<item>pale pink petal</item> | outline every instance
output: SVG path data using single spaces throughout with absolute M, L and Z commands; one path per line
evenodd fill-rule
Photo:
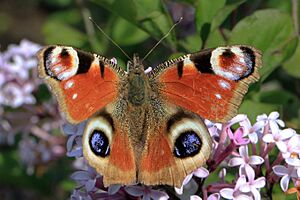
M 268 117 L 270 120 L 274 120 L 278 119 L 280 115 L 279 114 L 277 111 L 274 111 L 270 113 Z
M 281 141 L 277 141 L 276 144 L 277 148 L 283 153 L 285 153 L 287 151 L 287 147 L 285 142 Z
M 258 115 L 256 119 L 256 121 L 263 121 L 267 119 L 269 117 L 265 114 L 261 114 L 263 115 Z
M 219 200 L 220 199 L 220 195 L 217 193 L 213 193 L 215 194 L 211 194 L 207 199 L 208 200 Z
M 281 130 L 280 133 L 281 140 L 284 140 L 290 138 L 296 134 L 296 131 L 290 128 L 286 128 L 288 129 Z
M 108 190 L 108 194 L 112 195 L 118 192 L 121 187 L 121 185 L 119 184 L 113 184 L 109 186 Z
M 285 193 L 288 189 L 290 177 L 288 175 L 284 175 L 281 179 L 280 184 L 281 188 Z
M 180 195 L 184 194 L 183 193 L 183 186 L 179 187 L 181 188 L 174 187 L 176 193 Z
M 169 199 L 169 196 L 164 192 L 156 190 L 151 189 L 151 194 L 150 194 L 152 199 L 165 200 Z
M 151 197 L 149 193 L 144 193 L 142 199 L 143 200 L 151 200 Z
M 183 181 L 183 183 L 181 184 L 185 185 L 192 179 L 193 175 L 193 173 L 192 173 L 188 175 L 187 175 Z
M 254 197 L 254 200 L 261 200 L 261 196 L 259 191 L 253 187 L 251 187 L 251 191 Z
M 252 196 L 248 196 L 244 194 L 240 194 L 233 199 L 234 200 L 253 200 Z
M 255 176 L 255 173 L 253 168 L 249 165 L 245 165 L 245 170 L 248 178 L 248 182 L 249 180 L 250 182 L 254 180 Z
M 138 197 L 142 196 L 144 194 L 145 188 L 141 186 L 137 186 L 133 185 L 134 186 L 128 186 L 124 188 L 127 193 L 133 196 Z
M 233 194 L 234 190 L 231 188 L 224 188 L 220 190 L 220 195 L 224 198 L 229 199 L 233 199 Z
M 251 156 L 250 156 L 249 160 L 249 164 L 254 165 L 259 165 L 263 163 L 264 161 L 264 159 L 259 156 L 255 155 Z
M 192 195 L 191 197 L 190 195 L 190 200 L 202 200 L 202 198 L 196 195 Z
M 279 126 L 284 127 L 285 125 L 285 124 L 282 120 L 278 119 L 276 121 Z
M 228 122 L 229 125 L 230 123 L 230 126 L 234 124 L 242 121 L 248 118 L 247 117 L 245 114 L 239 114 L 237 115 Z
M 263 136 L 262 140 L 266 143 L 274 143 L 275 141 L 272 134 L 267 134 Z
M 263 121 L 259 121 L 255 123 L 252 128 L 252 131 L 256 131 L 264 127 L 265 126 L 265 122 Z
M 241 186 L 245 184 L 246 184 L 246 179 L 245 175 L 241 175 L 238 179 L 236 183 L 235 189 L 237 189 Z
M 251 190 L 251 188 L 248 182 L 247 183 L 242 185 L 238 188 L 241 192 L 246 193 L 250 192 Z
M 280 132 L 279 131 L 279 128 L 276 122 L 271 120 L 270 119 L 269 123 L 271 131 L 273 134 L 276 133 Z
M 286 163 L 292 166 L 299 167 L 300 167 L 300 159 L 296 158 L 289 158 L 285 159 Z
M 296 133 L 294 136 L 289 139 L 288 143 L 288 147 L 292 149 L 296 148 L 299 144 L 300 145 L 298 138 L 298 136 Z
M 253 184 L 252 185 L 256 188 L 263 188 L 265 186 L 266 182 L 266 181 L 265 177 L 261 177 L 257 179 L 253 182 Z
M 288 173 L 288 169 L 284 166 L 280 165 L 277 165 L 272 168 L 275 174 L 279 176 L 283 176 L 287 174 Z
M 237 157 L 233 157 L 235 158 L 230 159 L 228 163 L 228 166 L 232 167 L 237 166 L 244 164 L 245 164 L 245 162 L 243 158 Z
M 239 153 L 241 156 L 242 157 L 247 158 L 248 156 L 248 146 L 247 145 L 239 147 Z
M 254 133 L 249 133 L 248 136 L 250 140 L 250 142 L 256 144 L 258 141 L 258 137 L 256 132 L 252 132 Z
M 193 176 L 194 175 L 200 178 L 204 178 L 208 176 L 209 175 L 209 171 L 205 168 L 203 167 L 201 167 L 197 169 L 193 172 Z

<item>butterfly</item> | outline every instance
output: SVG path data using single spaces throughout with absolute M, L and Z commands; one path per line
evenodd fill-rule
M 68 46 L 51 45 L 45 47 L 38 52 L 39 64 L 39 75 L 45 81 L 57 98 L 61 112 L 69 122 L 75 124 L 87 121 L 82 138 L 83 152 L 84 156 L 90 165 L 95 168 L 97 172 L 103 175 L 104 185 L 142 183 L 148 185 L 169 185 L 179 187 L 185 176 L 206 163 L 212 151 L 212 139 L 202 119 L 207 119 L 217 122 L 225 122 L 235 115 L 244 95 L 247 91 L 249 84 L 259 79 L 258 71 L 261 66 L 261 53 L 253 47 L 242 45 L 212 48 L 189 54 L 162 63 L 149 72 L 144 70 L 144 66 L 138 56 L 134 53 L 133 60 L 128 62 L 126 71 L 114 62 L 100 55 L 90 53 Z

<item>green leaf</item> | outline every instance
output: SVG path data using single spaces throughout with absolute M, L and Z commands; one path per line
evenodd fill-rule
M 80 13 L 78 9 L 66 9 L 62 11 L 57 11 L 52 14 L 48 17 L 48 20 L 54 21 L 58 21 L 63 22 L 69 24 L 75 25 L 79 23 L 82 19 L 82 15 Z
M 221 33 L 219 29 L 216 29 L 210 33 L 208 38 L 207 39 L 205 43 L 205 48 L 213 48 L 218 46 L 222 46 L 226 45 L 226 43 L 225 39 Z M 227 32 L 226 31 L 226 29 L 222 29 L 223 33 Z
M 229 44 L 245 44 L 253 46 L 259 49 L 263 52 L 263 63 L 264 67 L 262 68 L 261 73 L 262 79 L 264 79 L 283 61 L 288 58 L 288 53 L 291 49 L 295 48 L 294 33 L 293 24 L 291 16 L 274 9 L 267 9 L 258 11 L 240 21 L 234 28 L 229 39 Z
M 212 31 L 219 27 L 225 20 L 233 10 L 238 9 L 236 8 L 247 0 L 232 0 L 228 2 L 227 2 L 226 6 L 225 6 L 217 12 L 217 13 L 213 18 L 213 19 L 211 23 L 211 31 Z
M 203 25 L 208 24 L 210 24 L 215 16 L 222 7 L 224 7 L 226 0 L 200 0 L 196 9 L 196 20 L 197 30 L 200 34 L 202 27 L 203 29 Z
M 120 45 L 133 45 L 141 42 L 149 38 L 149 35 L 145 32 L 127 21 L 121 18 L 118 18 L 115 22 L 115 27 L 116 28 L 112 29 L 112 36 L 116 43 Z
M 45 23 L 43 28 L 43 32 L 45 36 L 46 43 L 51 44 L 60 44 L 71 45 L 76 47 L 80 47 L 84 45 L 83 44 L 87 42 L 87 36 L 81 32 L 74 28 L 73 28 L 67 24 L 61 23 L 63 22 L 49 20 Z
M 194 34 L 194 35 L 186 37 L 185 39 L 180 41 L 180 44 L 183 48 L 184 46 L 185 52 L 195 52 L 200 50 L 202 45 L 202 41 L 200 37 L 198 35 Z
M 256 120 L 257 115 L 260 115 L 264 113 L 268 114 L 273 111 L 281 111 L 282 109 L 281 105 L 256 102 L 252 100 L 244 100 L 241 105 L 239 109 L 239 113 L 246 114 L 252 122 Z
M 260 102 L 271 104 L 274 104 L 281 105 L 283 109 L 283 112 L 284 116 L 289 118 L 298 117 L 298 115 L 299 101 L 297 96 L 287 91 L 283 90 L 273 90 L 271 91 L 267 91 L 261 92 L 257 95 L 259 95 Z
M 288 61 L 284 63 L 283 68 L 288 74 L 294 77 L 299 78 L 300 78 L 300 48 L 300 44 L 299 41 L 296 50 L 294 54 Z

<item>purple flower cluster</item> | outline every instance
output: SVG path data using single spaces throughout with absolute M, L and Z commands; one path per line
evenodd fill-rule
M 91 199 L 99 199 L 103 198 L 118 199 L 134 199 L 138 197 L 144 200 L 149 199 L 167 199 L 173 196 L 180 198 L 188 198 L 192 200 L 206 199 L 211 200 L 218 200 L 222 198 L 238 200 L 259 200 L 271 194 L 273 186 L 279 182 L 282 190 L 288 194 L 297 193 L 299 198 L 300 192 L 300 134 L 289 128 L 284 128 L 285 124 L 279 117 L 279 112 L 273 112 L 268 116 L 265 114 L 258 116 L 256 122 L 252 125 L 247 116 L 242 114 L 238 115 L 225 124 L 214 123 L 204 120 L 213 139 L 213 152 L 210 159 L 207 162 L 207 168 L 201 167 L 190 174 L 185 178 L 180 188 L 174 188 L 173 192 L 168 188 L 162 186 L 153 188 L 143 185 L 132 185 L 128 186 L 112 185 L 108 188 L 105 188 L 102 183 L 102 177 L 89 167 L 83 157 L 84 168 L 88 169 L 73 173 L 72 177 L 79 185 L 74 191 L 71 199 L 80 199 L 84 196 Z M 82 128 L 82 123 L 78 127 L 68 128 L 67 134 L 69 135 L 68 146 L 68 156 L 82 156 L 81 136 L 82 132 L 78 130 Z M 207 182 L 207 178 L 215 173 L 219 173 L 219 179 L 212 183 Z M 289 184 L 292 180 L 294 187 L 289 188 Z M 231 176 L 226 177 L 227 171 L 230 171 Z M 273 156 L 276 159 L 269 159 Z
M 37 74 L 32 74 L 36 69 L 37 65 L 36 52 L 40 49 L 40 45 L 34 43 L 27 40 L 22 40 L 19 45 L 10 44 L 5 52 L 0 53 L 0 106 L 9 106 L 15 108 L 22 106 L 24 104 L 33 104 L 37 101 L 32 94 L 38 83 Z
M 0 145 L 10 145 L 14 144 L 14 140 L 16 133 L 21 135 L 18 147 L 20 158 L 20 162 L 25 165 L 29 174 L 33 173 L 36 167 L 50 162 L 65 155 L 66 151 L 64 145 L 65 140 L 64 136 L 55 136 L 51 133 L 59 131 L 62 123 L 56 104 L 52 101 L 37 103 L 35 96 L 42 81 L 38 78 L 37 68 L 38 60 L 36 56 L 37 51 L 40 49 L 41 45 L 23 39 L 18 45 L 15 44 L 9 45 L 6 51 L 0 52 Z

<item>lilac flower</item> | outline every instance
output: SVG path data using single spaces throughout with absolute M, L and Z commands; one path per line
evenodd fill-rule
M 300 152 L 300 147 L 299 149 L 300 143 L 300 135 L 296 134 L 290 138 L 289 139 L 288 141 L 284 143 L 286 146 L 286 151 L 282 153 L 283 157 L 284 158 L 288 158 L 295 154 L 299 154 Z
M 62 127 L 65 134 L 69 136 L 68 138 L 67 145 L 67 156 L 72 157 L 80 157 L 83 155 L 82 146 L 82 136 L 85 126 L 86 122 L 83 122 L 77 125 L 67 124 L 66 124 Z
M 287 147 L 285 143 L 286 140 L 292 137 L 295 133 L 296 132 L 292 129 L 288 128 L 288 129 L 281 130 L 277 129 L 274 129 L 275 131 L 271 133 L 269 133 L 263 136 L 263 138 L 262 138 L 265 143 L 275 143 L 277 147 L 281 152 L 285 153 L 287 151 Z
M 71 175 L 71 178 L 75 180 L 79 185 L 78 186 L 79 188 L 84 187 L 87 192 L 89 192 L 97 190 L 95 187 L 98 179 L 101 179 L 101 176 L 96 172 L 94 168 L 90 167 L 87 167 L 89 168 L 85 171 L 83 170 L 75 172 Z
M 257 122 L 262 121 L 266 124 L 270 124 L 269 125 L 271 129 L 271 132 L 279 132 L 279 126 L 284 128 L 285 124 L 282 120 L 278 119 L 279 117 L 279 113 L 277 112 L 271 112 L 268 117 L 266 114 L 264 114 L 257 116 Z
M 9 45 L 8 50 L 0 54 L 0 101 L 0 105 L 10 106 L 14 108 L 18 107 L 24 104 L 34 104 L 36 101 L 32 93 L 37 86 L 38 81 L 37 81 L 36 71 L 37 62 L 36 54 L 40 47 L 38 44 L 33 43 L 26 40 L 22 40 L 20 45 Z
M 245 119 L 240 122 L 239 121 L 240 126 L 244 127 L 244 132 L 247 136 L 248 134 L 249 140 L 250 138 L 251 143 L 255 143 L 255 145 L 258 141 L 258 136 L 257 132 L 263 127 L 264 127 L 265 122 L 264 121 L 260 121 L 256 122 L 252 127 L 250 120 L 247 118 L 245 118 Z
M 243 146 L 239 147 L 239 152 L 240 156 L 239 157 L 235 157 L 230 160 L 228 164 L 228 165 L 232 167 L 235 166 L 240 166 L 239 170 L 239 174 L 241 175 L 245 173 L 245 169 L 246 170 L 250 168 L 252 169 L 250 165 L 259 165 L 263 163 L 264 161 L 264 159 L 259 156 L 255 155 L 249 156 L 248 153 L 248 146 Z
M 293 178 L 299 178 L 299 177 L 297 173 L 297 167 L 289 165 L 286 167 L 281 165 L 277 165 L 273 167 L 273 170 L 276 175 L 280 177 L 282 177 L 280 183 L 281 189 L 285 192 L 287 191 L 289 184 L 290 179 Z
M 207 199 L 208 200 L 219 200 L 220 199 L 220 195 L 217 193 L 213 193 L 215 194 L 211 194 Z M 196 195 L 192 195 L 191 197 L 190 195 L 190 200 L 202 200 L 202 198 Z
M 195 170 L 195 171 L 188 175 L 187 175 L 183 181 L 182 186 L 179 188 L 175 187 L 175 190 L 177 194 L 181 195 L 183 192 L 183 187 L 187 184 L 188 184 L 190 180 L 191 180 L 194 175 L 200 178 L 204 178 L 208 176 L 209 175 L 209 171 L 203 167 L 201 167 Z
M 261 195 L 260 194 L 259 189 L 264 187 L 266 183 L 266 181 L 265 177 L 260 177 L 254 180 L 255 176 L 254 170 L 246 170 L 246 174 L 248 179 L 248 182 L 242 184 L 239 188 L 240 191 L 244 193 L 252 193 L 253 196 L 255 200 L 259 200 L 261 199 Z
M 245 134 L 244 136 L 244 129 L 243 127 L 239 127 L 233 134 L 232 130 L 229 128 L 227 128 L 227 133 L 230 139 L 234 144 L 238 146 L 243 145 L 245 145 L 249 143 L 249 139 L 248 138 L 244 138 Z
M 131 185 L 133 186 L 129 186 L 125 187 L 125 191 L 129 194 L 136 197 L 142 197 L 142 200 L 150 200 L 151 198 L 153 199 L 162 200 L 166 200 L 170 197 L 164 192 L 152 189 L 150 188 L 152 187 L 144 186 Z
M 236 183 L 234 188 L 224 188 L 220 190 L 220 194 L 223 198 L 227 199 L 240 200 L 251 200 L 252 198 L 247 195 L 241 193 L 241 191 L 239 189 L 242 185 L 246 183 L 246 177 L 243 175 L 239 177 Z

